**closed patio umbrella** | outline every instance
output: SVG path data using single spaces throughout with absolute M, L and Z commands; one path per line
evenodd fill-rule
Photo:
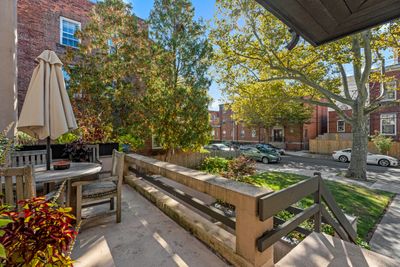
M 25 132 L 29 135 L 39 139 L 43 139 L 47 138 L 47 169 L 50 169 L 50 139 L 54 140 L 63 134 L 68 132 L 77 128 L 77 124 L 74 116 L 69 97 L 66 90 L 62 69 L 62 63 L 53 51 L 45 50 L 41 55 L 37 57 L 38 65 L 34 70 L 28 89 L 19 119 L 18 124 L 18 130 Z

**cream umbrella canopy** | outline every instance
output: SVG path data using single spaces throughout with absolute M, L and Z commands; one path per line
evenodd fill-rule
M 18 130 L 25 132 L 29 135 L 39 139 L 43 139 L 47 138 L 47 147 L 48 153 L 47 168 L 50 169 L 50 139 L 56 139 L 61 135 L 77 128 L 76 120 L 72 108 L 69 97 L 66 90 L 62 69 L 62 63 L 53 51 L 45 50 L 42 54 L 37 57 L 38 65 L 34 70 L 28 89 L 18 122 Z

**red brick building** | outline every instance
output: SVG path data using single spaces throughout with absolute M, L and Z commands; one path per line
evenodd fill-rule
M 400 141 L 400 105 L 394 105 L 396 106 L 382 108 L 377 111 L 370 114 L 369 119 L 369 131 L 370 135 L 374 135 L 377 132 L 392 137 L 395 141 Z M 400 66 L 399 64 L 387 67 L 387 75 L 395 78 L 393 80 L 385 85 L 391 89 L 386 96 L 386 100 L 390 101 L 395 100 L 400 100 L 399 86 L 400 74 Z M 329 111 L 328 126 L 328 133 L 342 134 L 343 136 L 348 135 L 352 132 L 351 125 L 343 121 L 338 115 L 336 111 Z M 381 83 L 370 83 L 369 85 L 370 101 L 372 101 L 380 95 L 381 91 Z M 349 114 L 351 114 L 351 108 L 344 111 Z
M 21 110 L 33 71 L 36 65 L 35 58 L 40 55 L 43 50 L 49 49 L 54 51 L 59 55 L 64 54 L 67 47 L 76 47 L 79 42 L 74 36 L 76 29 L 82 29 L 88 20 L 89 14 L 94 4 L 88 0 L 25 0 L 18 0 L 17 5 L 17 11 L 18 27 L 17 25 L 18 37 L 17 55 L 18 65 L 18 108 Z
M 233 113 L 232 111 L 227 105 L 221 104 L 218 111 L 210 111 L 213 141 L 218 142 L 224 141 L 225 142 L 231 141 L 241 143 L 261 143 L 263 142 L 272 143 L 277 146 L 290 150 L 297 150 L 308 149 L 309 140 L 315 138 L 320 134 L 326 133 L 327 129 L 327 108 L 319 106 L 315 107 L 309 122 L 304 124 L 277 125 L 268 129 L 261 127 L 247 127 L 244 123 L 234 121 L 232 117 Z

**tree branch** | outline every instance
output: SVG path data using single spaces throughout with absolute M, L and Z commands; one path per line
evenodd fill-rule
M 371 104 L 367 107 L 366 107 L 364 111 L 365 115 L 369 114 L 377 110 L 382 107 L 388 107 L 399 106 L 400 104 L 400 100 L 393 101 L 389 101 L 381 100 L 382 101 L 378 101 Z
M 341 76 L 342 80 L 343 90 L 344 88 L 345 97 L 348 99 L 352 99 L 351 95 L 350 95 L 348 83 L 347 76 L 344 68 L 342 64 L 341 63 L 337 63 Z
M 368 96 L 368 88 L 366 88 L 365 84 L 368 80 L 371 73 L 372 62 L 371 41 L 371 32 L 372 31 L 368 30 L 361 33 L 364 43 L 364 51 L 365 63 L 364 70 L 361 76 L 361 87 L 360 89 L 362 98 L 364 103 L 367 100 Z

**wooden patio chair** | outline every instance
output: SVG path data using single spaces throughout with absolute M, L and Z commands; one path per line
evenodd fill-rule
M 20 167 L 0 168 L 0 195 L 5 197 L 1 200 L 2 204 L 8 204 L 6 205 L 16 206 L 17 202 L 24 199 L 28 199 L 36 196 L 36 191 L 33 170 L 32 166 L 29 165 L 24 167 Z
M 11 166 L 14 167 L 19 167 L 29 165 L 45 165 L 47 160 L 47 151 L 45 150 L 33 150 L 31 151 L 15 151 L 11 153 Z M 51 160 L 51 154 L 50 156 L 50 162 Z
M 72 182 L 72 187 L 76 187 L 76 213 L 77 223 L 80 223 L 82 217 L 81 215 L 83 207 L 103 204 L 106 202 L 110 202 L 110 209 L 114 210 L 114 197 L 117 201 L 116 210 L 116 219 L 117 223 L 121 222 L 121 206 L 122 184 L 123 179 L 124 157 L 125 154 L 114 150 L 112 158 L 112 166 L 109 177 L 101 177 L 96 180 Z M 106 200 L 108 201 L 98 202 L 100 200 Z

